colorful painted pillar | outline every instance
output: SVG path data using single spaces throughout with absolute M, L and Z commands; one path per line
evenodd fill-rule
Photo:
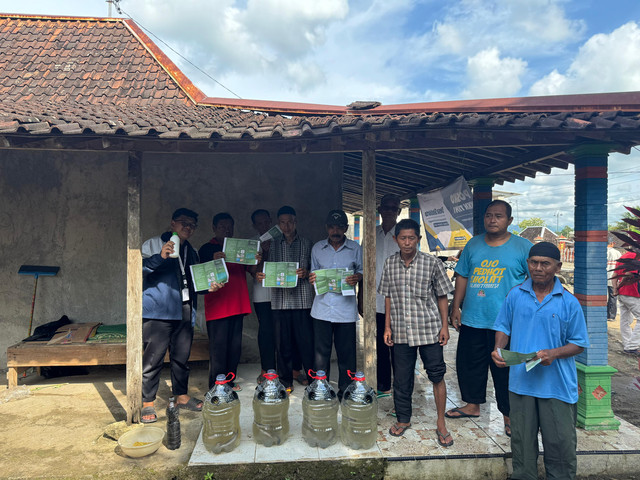
M 409 218 L 415 221 L 421 226 L 421 212 L 419 202 L 417 197 L 415 197 L 410 199 L 410 203 Z M 420 250 L 420 243 L 418 243 L 418 250 Z M 424 240 L 424 234 L 423 236 L 423 242 Z
M 478 178 L 473 180 L 469 183 L 473 190 L 473 236 L 485 233 L 484 224 L 484 213 L 488 204 L 492 201 L 492 189 L 494 182 L 494 178 Z
M 611 407 L 611 377 L 617 370 L 608 365 L 607 310 L 606 250 L 607 240 L 607 179 L 608 147 L 603 145 L 579 146 L 571 152 L 575 160 L 575 226 L 574 293 L 582 305 L 586 321 L 591 346 L 576 358 L 577 364 L 579 389 L 578 414 L 577 425 L 587 430 L 617 430 L 621 423 L 614 417 Z
M 361 216 L 359 215 L 355 215 L 354 218 L 354 241 L 355 241 L 359 244 L 361 244 L 360 231 L 360 226 Z

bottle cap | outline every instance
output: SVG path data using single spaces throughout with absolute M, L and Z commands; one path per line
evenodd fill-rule
M 217 385 L 221 385 L 230 382 L 235 378 L 235 374 L 233 372 L 229 372 L 227 375 L 219 374 L 217 375 L 215 383 Z M 230 374 L 232 378 L 227 379 L 227 378 Z

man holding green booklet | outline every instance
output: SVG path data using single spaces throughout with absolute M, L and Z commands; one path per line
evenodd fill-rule
M 293 288 L 271 288 L 271 306 L 274 323 L 278 370 L 281 381 L 289 393 L 293 390 L 294 361 L 297 352 L 306 372 L 313 367 L 314 335 L 310 312 L 314 299 L 313 288 L 309 282 L 312 242 L 298 234 L 296 212 L 292 206 L 282 206 L 277 213 L 277 221 L 283 235 L 273 239 L 268 258 L 269 262 L 286 262 L 299 264 L 296 273 L 298 278 L 297 285 Z M 299 373 L 297 380 L 303 384 L 306 379 Z M 264 280 L 265 274 L 261 272 L 256 275 L 257 279 Z M 298 352 L 293 351 L 296 347 Z
M 574 356 L 582 352 L 589 344 L 586 324 L 581 306 L 577 299 L 565 289 L 556 277 L 562 266 L 559 249 L 550 242 L 542 242 L 530 247 L 528 261 L 529 278 L 509 292 L 495 321 L 495 347 L 492 358 L 497 367 L 505 367 L 507 363 L 500 350 L 510 342 L 511 351 L 522 353 L 536 352 L 535 357 L 541 364 L 529 369 L 522 363 L 509 367 L 509 393 L 511 428 L 511 445 L 513 457 L 513 479 L 534 480 L 538 478 L 537 461 L 539 449 L 538 442 L 538 430 L 541 434 L 544 447 L 544 463 L 548 478 L 574 479 L 576 474 L 576 425 L 578 393 L 578 383 Z
M 335 344 L 339 370 L 338 395 L 340 399 L 351 381 L 346 371 L 356 371 L 356 320 L 358 315 L 355 295 L 344 295 L 331 292 L 316 295 L 311 312 L 313 323 L 315 342 L 315 367 L 319 370 L 325 370 L 329 379 L 330 361 L 332 345 Z M 346 269 L 355 272 L 344 279 L 345 283 L 353 287 L 362 279 L 362 251 L 360 245 L 345 236 L 348 226 L 346 214 L 341 210 L 331 210 L 328 215 L 326 222 L 328 238 L 317 242 L 313 247 L 311 254 L 311 274 L 308 279 L 313 285 L 317 279 L 316 270 L 327 269 Z

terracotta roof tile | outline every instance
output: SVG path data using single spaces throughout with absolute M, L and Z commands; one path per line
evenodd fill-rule
M 189 97 L 150 52 L 148 46 L 141 43 L 123 20 L 96 19 L 30 18 L 0 17 L 0 97 L 12 101 L 21 101 L 26 98 L 61 101 L 96 102 L 109 101 L 115 104 L 124 103 L 136 98 L 151 99 L 155 102 L 184 103 L 189 102 Z

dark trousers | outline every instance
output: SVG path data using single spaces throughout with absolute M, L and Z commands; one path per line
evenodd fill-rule
M 478 404 L 486 403 L 486 389 L 488 377 L 488 370 L 490 370 L 493 379 L 498 410 L 505 416 L 509 416 L 508 378 L 509 368 L 498 368 L 490 358 L 495 344 L 495 331 L 490 329 L 478 329 L 461 324 L 457 348 L 456 363 L 458 382 L 461 393 L 462 400 L 467 403 Z
M 230 372 L 237 376 L 237 369 L 241 355 L 243 315 L 238 315 L 220 319 L 207 321 L 207 331 L 209 339 L 209 352 L 210 356 L 209 379 L 209 388 L 211 389 L 215 383 L 216 376 L 220 374 L 226 375 Z
M 398 423 L 410 423 L 412 412 L 412 397 L 415 377 L 414 373 L 418 351 L 430 381 L 436 384 L 442 381 L 446 372 L 446 366 L 443 356 L 443 347 L 438 343 L 428 345 L 412 346 L 405 344 L 394 344 L 394 392 L 393 399 Z
M 384 341 L 385 318 L 385 314 L 380 313 L 376 313 L 376 335 L 377 357 L 377 390 L 385 392 L 391 390 L 391 378 L 394 352 L 393 348 L 386 345 Z
M 254 308 L 259 322 L 258 331 L 258 344 L 262 370 L 267 371 L 271 369 L 276 369 L 276 352 L 275 329 L 270 302 L 256 302 Z
M 544 461 L 547 479 L 554 479 L 571 480 L 575 478 L 577 465 L 576 452 L 577 441 L 576 432 L 576 421 L 577 411 L 576 404 L 569 404 L 557 399 L 549 399 L 518 395 L 510 391 L 509 395 L 511 407 L 511 440 L 513 471 L 511 479 L 526 480 L 538 480 L 537 461 L 539 452 L 538 437 L 538 430 L 540 430 L 544 449 Z
M 608 285 L 607 312 L 607 319 L 614 320 L 617 314 L 617 297 L 613 295 L 613 287 Z
M 187 320 L 165 320 L 143 319 L 143 365 L 142 392 L 143 402 L 155 402 L 161 372 L 163 367 L 165 354 L 169 349 L 172 393 L 175 396 L 186 394 L 188 390 L 189 367 L 188 363 L 193 337 L 193 329 L 189 315 Z
M 332 345 L 335 345 L 339 371 L 338 388 L 339 386 L 338 395 L 341 399 L 343 393 L 351 382 L 346 370 L 356 371 L 356 327 L 355 322 L 343 323 L 334 323 L 313 318 L 315 349 L 315 368 L 318 370 L 324 370 L 329 380 Z
M 314 368 L 314 331 L 309 309 L 294 309 L 292 310 L 272 310 L 275 328 L 275 335 L 278 359 L 278 371 L 282 384 L 289 388 L 293 383 L 292 371 L 298 367 L 301 360 L 306 371 Z M 297 353 L 298 365 L 293 364 Z

